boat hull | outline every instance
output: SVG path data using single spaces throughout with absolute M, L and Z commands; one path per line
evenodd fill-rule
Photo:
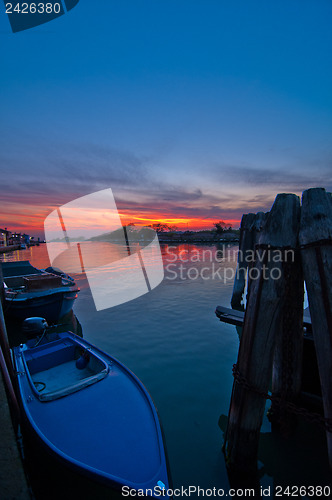
M 25 425 L 32 439 L 37 441 L 52 455 L 62 463 L 91 480 L 96 480 L 113 489 L 120 491 L 123 487 L 148 492 L 147 496 L 161 496 L 159 484 L 163 484 L 166 490 L 169 486 L 166 457 L 159 420 L 151 398 L 142 384 L 129 370 L 116 360 L 70 333 L 57 335 L 61 339 L 87 350 L 98 358 L 103 365 L 102 376 L 98 381 L 80 389 L 74 388 L 72 392 L 58 395 L 59 388 L 51 386 L 48 394 L 38 395 L 35 384 L 42 384 L 43 380 L 54 385 L 55 378 L 52 374 L 46 379 L 43 371 L 31 375 L 30 363 L 35 363 L 36 353 L 42 346 L 32 349 L 32 359 L 26 346 L 14 348 L 15 367 L 18 373 L 18 386 L 22 410 L 25 418 Z
M 28 317 L 37 316 L 45 318 L 49 324 L 56 323 L 65 315 L 70 312 L 77 297 L 77 293 L 79 289 L 72 278 L 58 271 L 50 272 L 38 269 L 32 266 L 29 261 L 20 261 L 14 262 L 2 263 L 2 269 L 5 286 L 5 312 L 7 317 L 17 320 L 22 321 Z
M 66 291 L 62 289 L 57 292 L 52 289 L 52 293 L 48 293 L 22 294 L 18 297 L 14 297 L 9 293 L 5 293 L 5 312 L 8 317 L 22 321 L 29 317 L 37 316 L 45 318 L 49 324 L 57 323 L 61 317 L 70 312 L 78 295 L 77 294 L 77 287 L 68 288 Z
M 103 500 L 107 499 L 118 500 L 124 500 L 123 494 L 117 488 L 88 477 L 79 470 L 73 468 L 63 461 L 48 449 L 43 442 L 38 439 L 29 426 L 25 426 L 22 430 L 26 469 L 31 487 L 36 500 L 57 500 L 61 499 L 80 500 L 84 499 Z

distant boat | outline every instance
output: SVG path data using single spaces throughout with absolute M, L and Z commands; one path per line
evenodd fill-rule
M 150 491 L 147 496 L 169 498 L 159 490 L 169 490 L 169 483 L 166 458 L 161 429 L 157 413 L 151 398 L 143 385 L 133 373 L 117 360 L 70 332 L 55 334 L 44 334 L 38 339 L 33 339 L 13 350 L 24 428 L 33 441 L 41 446 L 62 463 L 89 479 L 96 480 L 117 491 L 123 488 Z
M 74 280 L 69 276 L 56 269 L 50 268 L 46 271 L 35 268 L 27 261 L 22 261 L 18 262 L 12 262 L 2 263 L 2 269 L 5 287 L 5 312 L 7 316 L 16 319 L 23 320 L 28 317 L 35 316 L 39 316 L 43 317 L 50 323 L 55 323 L 72 309 L 74 302 L 77 297 L 78 288 Z
M 25 243 L 21 243 L 20 245 L 20 249 L 26 249 L 27 247 Z

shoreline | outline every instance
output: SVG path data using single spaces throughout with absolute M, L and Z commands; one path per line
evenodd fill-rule
M 18 250 L 20 249 L 20 245 L 8 245 L 10 246 L 6 246 L 0 247 L 0 254 L 9 252 L 13 251 Z
M 18 250 L 25 250 L 21 248 L 21 244 L 17 244 L 19 245 L 12 245 L 4 246 L 0 246 L 0 254 L 6 253 Z M 38 246 L 38 244 L 28 244 L 30 245 L 26 245 L 26 249 L 30 248 L 32 246 Z
M 233 244 L 239 243 L 239 238 L 234 238 L 230 239 L 222 238 L 215 239 L 193 238 L 188 237 L 184 238 L 180 238 L 162 237 L 158 236 L 159 242 L 160 244 L 181 243 L 193 243 L 216 244 L 220 244 L 235 243 Z

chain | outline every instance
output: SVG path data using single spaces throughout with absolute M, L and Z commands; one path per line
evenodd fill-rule
M 325 418 L 317 413 L 311 412 L 304 408 L 299 407 L 295 404 L 285 400 L 284 398 L 267 393 L 259 390 L 252 386 L 241 373 L 240 373 L 236 364 L 234 364 L 232 370 L 235 381 L 246 389 L 260 396 L 265 399 L 269 400 L 277 405 L 281 406 L 290 412 L 302 416 L 307 420 L 313 423 L 316 423 L 324 427 L 327 431 L 332 433 L 332 418 Z
M 316 241 L 311 242 L 304 244 L 299 245 L 299 247 L 301 250 L 309 248 L 316 248 L 318 247 L 332 245 L 332 239 L 330 238 L 328 239 L 324 239 Z

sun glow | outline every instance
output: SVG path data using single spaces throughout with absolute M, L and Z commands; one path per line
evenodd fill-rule
M 133 223 L 138 226 L 147 226 L 160 223 L 175 227 L 179 230 L 191 230 L 195 231 L 200 230 L 209 230 L 214 228 L 214 223 L 219 221 L 216 219 L 188 218 L 184 217 L 173 217 L 165 215 L 159 217 L 130 215 L 127 212 L 126 214 L 119 212 L 123 225 Z M 234 228 L 238 228 L 240 224 L 240 220 L 234 219 L 223 219 L 220 217 L 225 223 L 226 226 L 230 226 Z
M 122 225 L 127 225 L 131 223 L 137 226 L 150 226 L 154 224 L 164 224 L 175 230 L 182 231 L 191 230 L 189 231 L 210 230 L 214 228 L 214 223 L 222 220 L 227 227 L 238 228 L 240 224 L 240 219 L 231 219 L 224 217 L 222 213 L 216 217 L 199 217 L 199 215 L 193 217 L 187 216 L 184 210 L 178 216 L 165 210 L 156 210 L 152 207 L 144 207 L 145 211 L 126 209 L 122 207 L 118 208 L 118 212 Z M 7 204 L 6 208 L 3 212 L 0 227 L 7 227 L 12 231 L 24 232 L 34 236 L 44 238 L 44 221 L 51 211 L 56 210 L 58 206 L 48 207 L 43 207 L 32 205 L 21 205 L 17 203 L 13 204 Z M 93 219 L 93 226 L 96 232 L 100 234 L 111 231 L 109 218 L 105 217 L 104 210 L 95 210 L 91 210 L 88 222 L 86 216 L 83 218 L 77 215 L 75 222 L 76 231 L 85 227 L 87 223 L 91 226 L 91 219 Z

